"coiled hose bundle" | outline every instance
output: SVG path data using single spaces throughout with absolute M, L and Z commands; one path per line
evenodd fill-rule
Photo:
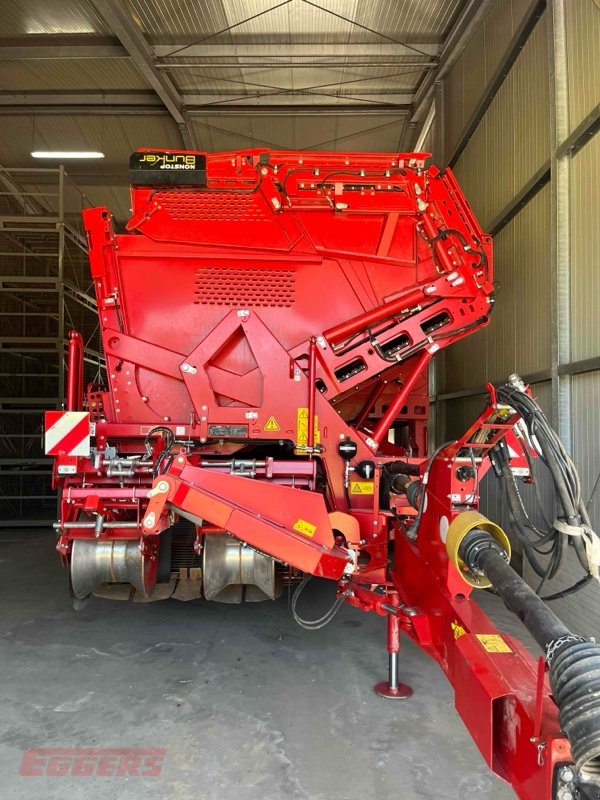
M 589 515 L 581 494 L 581 484 L 577 470 L 560 439 L 549 423 L 541 407 L 526 391 L 518 376 L 511 376 L 508 383 L 497 388 L 497 399 L 515 409 L 521 417 L 527 429 L 528 443 L 548 470 L 553 482 L 557 518 L 552 521 L 548 520 L 538 496 L 541 515 L 545 521 L 545 527 L 541 527 L 533 522 L 526 508 L 510 465 L 506 446 L 497 446 L 494 450 L 492 457 L 496 473 L 501 479 L 505 489 L 512 529 L 522 544 L 525 553 L 534 570 L 542 578 L 537 590 L 538 594 L 546 582 L 557 575 L 564 563 L 568 544 L 572 545 L 586 574 L 584 578 L 568 589 L 545 599 L 556 599 L 579 589 L 587 583 L 593 575 L 598 578 L 599 541 L 591 526 Z M 547 557 L 544 564 L 539 560 L 539 555 Z

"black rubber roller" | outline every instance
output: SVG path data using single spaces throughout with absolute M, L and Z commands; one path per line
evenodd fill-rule
M 551 658 L 549 674 L 552 691 L 559 710 L 558 716 L 560 725 L 571 745 L 572 756 L 577 770 L 582 780 L 600 783 L 600 644 L 573 638 L 561 646 L 559 639 L 555 653 Z

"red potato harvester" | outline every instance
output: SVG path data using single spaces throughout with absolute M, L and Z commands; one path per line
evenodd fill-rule
M 69 571 L 76 606 L 92 594 L 153 599 L 171 596 L 233 602 L 275 599 L 286 585 L 296 586 L 291 610 L 299 623 L 314 629 L 327 624 L 343 602 L 388 618 L 389 679 L 375 688 L 385 698 L 408 697 L 411 691 L 397 680 L 401 631 L 436 660 L 453 686 L 458 711 L 491 770 L 509 782 L 522 800 L 565 800 L 600 796 L 600 647 L 592 640 L 573 635 L 509 565 L 510 543 L 501 528 L 478 512 L 480 480 L 491 467 L 505 488 L 513 529 L 542 584 L 555 576 L 571 546 L 586 573 L 575 589 L 598 576 L 598 542 L 581 499 L 576 470 L 527 387 L 515 376 L 496 390 L 490 384 L 488 406 L 462 437 L 427 454 L 428 368 L 434 353 L 488 324 L 493 301 L 491 240 L 480 229 L 451 172 L 425 166 L 427 155 L 256 151 L 222 153 L 140 150 L 131 157 L 132 215 L 123 234 L 115 234 L 107 208 L 83 211 L 107 369 L 106 385 L 83 387 L 83 344 L 79 333 L 70 333 L 66 411 L 47 412 L 46 449 L 55 459 L 54 482 L 61 492 L 58 550 Z M 548 467 L 554 481 L 558 514 L 547 530 L 535 526 L 521 501 L 520 478 L 529 479 L 534 457 Z M 537 662 L 517 639 L 500 634 L 470 595 L 491 585 L 537 640 L 543 653 Z M 337 599 L 321 620 L 304 621 L 296 611 L 300 592 L 313 575 L 336 583 Z

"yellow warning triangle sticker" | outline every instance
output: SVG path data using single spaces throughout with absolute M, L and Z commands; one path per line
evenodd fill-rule
M 350 494 L 363 494 L 370 495 L 374 494 L 374 483 L 371 481 L 356 481 L 350 483 Z
M 264 427 L 264 431 L 280 431 L 280 427 L 277 421 L 274 416 L 271 416 L 266 423 Z
M 451 623 L 451 627 L 453 632 L 454 638 L 457 639 L 466 633 L 465 629 L 457 621 Z

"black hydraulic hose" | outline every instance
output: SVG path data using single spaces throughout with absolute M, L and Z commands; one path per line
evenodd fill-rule
M 526 516 L 509 466 L 503 453 L 499 450 L 498 457 L 498 462 L 501 476 L 504 481 L 511 523 L 518 538 L 524 547 L 527 557 L 535 572 L 541 577 L 545 576 L 547 570 L 541 565 L 534 552 L 539 552 L 540 545 L 546 544 L 545 538 L 541 537 L 534 543 L 527 534 L 525 527 Z M 550 533 L 551 539 L 555 539 L 554 531 Z M 544 553 L 549 554 L 551 550 Z
M 495 590 L 502 598 L 509 610 L 517 616 L 535 639 L 544 652 L 553 640 L 572 635 L 568 629 L 556 615 L 525 582 L 506 561 L 499 551 L 495 549 L 486 549 L 477 556 L 477 568 L 484 572 Z
M 390 492 L 397 492 L 398 480 L 402 482 L 405 478 L 404 484 L 410 483 L 409 476 L 418 476 L 420 472 L 419 466 L 405 461 L 397 460 L 383 465 L 380 484 L 380 507 L 385 510 L 390 509 Z
M 528 429 L 533 446 L 551 474 L 559 512 L 558 523 L 549 523 L 546 537 L 531 524 L 524 506 L 519 511 L 510 495 L 518 491 L 505 454 L 499 446 L 496 455 L 500 474 L 504 481 L 511 510 L 516 512 L 512 521 L 518 536 L 522 540 L 523 533 L 528 538 L 524 527 L 528 528 L 539 538 L 535 542 L 529 539 L 525 552 L 534 569 L 543 578 L 539 589 L 559 572 L 565 561 L 568 544 L 573 544 L 577 557 L 585 572 L 589 573 L 589 560 L 584 537 L 575 531 L 571 536 L 566 535 L 560 523 L 564 523 L 582 531 L 581 523 L 591 529 L 589 516 L 581 497 L 581 487 L 576 468 L 557 435 L 552 429 L 542 410 L 535 400 L 524 392 L 514 380 L 496 390 L 498 399 L 509 404 L 520 414 Z M 551 554 L 551 559 L 544 569 L 533 556 L 532 549 L 539 553 Z M 551 545 L 550 551 L 540 548 L 549 540 Z M 509 486 L 512 481 L 514 490 Z
M 419 465 L 400 460 L 390 462 L 383 464 L 383 470 L 387 473 L 393 475 L 403 474 L 405 475 L 418 476 L 420 473 L 420 469 Z
M 465 539 L 460 550 L 461 557 L 471 569 L 483 572 L 507 606 L 521 621 L 545 653 L 549 669 L 550 684 L 557 707 L 559 724 L 570 744 L 574 763 L 581 780 L 600 784 L 600 644 L 574 635 L 543 601 L 508 564 L 502 548 L 489 534 L 477 530 L 471 532 Z

